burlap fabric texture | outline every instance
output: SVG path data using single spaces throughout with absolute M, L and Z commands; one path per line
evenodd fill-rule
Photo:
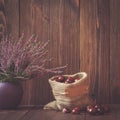
M 93 101 L 92 100 L 89 95 L 89 84 L 87 78 L 87 73 L 83 72 L 78 72 L 78 73 L 71 75 L 62 75 L 66 78 L 71 77 L 79 79 L 75 82 L 69 84 L 57 82 L 54 80 L 53 80 L 56 76 L 53 77 L 49 79 L 49 81 L 55 101 L 51 102 L 44 106 L 44 109 L 52 109 L 61 110 L 66 107 L 71 109 L 76 106 L 82 106 L 82 107 L 86 106 L 90 104 L 92 104 Z

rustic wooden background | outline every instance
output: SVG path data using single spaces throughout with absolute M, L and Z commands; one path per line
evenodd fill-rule
M 104 103 L 120 103 L 120 41 L 120 0 L 0 0 L 0 39 L 4 36 L 2 35 L 11 34 L 16 39 L 24 32 L 27 39 L 33 33 L 39 36 L 39 39 L 45 41 L 50 40 L 50 43 L 48 47 L 49 51 L 48 55 L 55 59 L 49 63 L 49 67 L 54 67 L 63 65 L 68 64 L 65 74 L 73 74 L 80 71 L 84 71 L 88 73 L 88 81 L 90 84 L 90 90 L 91 94 L 95 94 L 98 101 Z M 47 80 L 48 76 L 47 75 L 46 79 L 36 80 L 23 83 L 24 91 L 25 91 L 22 103 L 22 105 L 41 105 L 45 104 L 53 99 L 50 87 Z

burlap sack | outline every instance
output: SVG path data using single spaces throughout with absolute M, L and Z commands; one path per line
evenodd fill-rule
M 64 83 L 57 82 L 53 80 L 56 76 L 53 77 L 49 79 L 50 86 L 51 86 L 54 97 L 56 101 L 51 103 L 53 104 L 54 103 L 55 105 L 53 106 L 57 106 L 58 109 L 61 110 L 66 107 L 71 109 L 76 106 L 85 106 L 92 103 L 92 99 L 89 96 L 89 85 L 87 80 L 86 82 L 87 74 L 84 72 L 80 72 L 72 75 L 62 75 L 65 77 L 76 77 L 80 79 L 76 81 L 76 82 L 68 84 Z M 48 109 L 51 104 L 50 102 L 50 104 L 47 104 L 44 108 L 44 109 Z

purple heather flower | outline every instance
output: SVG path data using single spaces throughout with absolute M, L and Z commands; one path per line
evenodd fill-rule
M 29 39 L 24 39 L 23 34 L 20 39 L 17 41 L 14 40 L 9 37 L 7 37 L 0 42 L 0 79 L 3 79 L 4 76 L 9 77 L 6 75 L 10 75 L 14 78 L 25 79 L 25 81 L 28 77 L 28 79 L 33 78 L 38 74 L 42 76 L 43 75 L 52 73 L 54 74 L 58 74 L 62 73 L 66 66 L 59 67 L 47 69 L 46 67 L 45 69 L 46 61 L 48 61 L 51 59 L 48 60 L 47 57 L 48 50 L 46 48 L 49 42 L 50 41 L 44 42 L 42 42 L 36 37 L 32 35 Z M 2 75 L 4 74 L 5 76 Z

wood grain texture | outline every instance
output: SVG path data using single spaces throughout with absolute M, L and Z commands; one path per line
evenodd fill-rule
M 119 0 L 113 1 L 115 0 L 110 0 L 110 17 L 111 15 L 110 22 L 110 72 L 111 88 L 111 94 L 112 102 L 117 103 L 119 103 L 120 101 L 120 72 L 119 74 L 120 68 L 120 39 L 119 41 L 120 37 L 120 12 L 119 5 L 120 7 L 120 2 Z
M 63 51 L 62 53 L 63 45 L 63 31 L 62 33 L 63 28 L 62 24 L 63 20 L 63 15 L 62 17 L 63 11 L 63 1 L 59 0 L 50 0 L 50 36 L 49 40 L 50 38 L 49 51 L 49 57 L 53 58 L 51 59 L 53 60 L 49 63 L 50 67 L 56 67 L 62 65 L 63 63 L 62 59 L 63 59 L 62 55 Z M 51 101 L 53 98 L 52 91 L 50 95 Z M 51 92 L 51 87 L 50 90 Z
M 62 38 L 63 42 L 62 47 L 62 56 L 63 60 L 62 60 L 64 64 L 68 64 L 68 66 L 66 70 L 66 73 L 69 74 L 73 74 L 80 71 L 80 66 L 79 62 L 80 54 L 79 50 L 80 48 L 79 40 L 80 38 L 79 34 L 80 30 L 79 26 L 80 22 L 79 11 L 79 2 L 78 0 L 78 5 L 76 6 L 69 1 L 64 0 L 63 8 L 63 12 L 62 16 L 63 18 L 62 27 L 63 25 L 62 34 Z
M 98 0 L 97 6 L 97 10 L 98 22 L 99 25 L 97 29 L 97 53 L 98 61 L 97 66 L 98 78 L 97 76 L 98 84 L 98 90 L 97 92 L 98 102 L 105 103 L 103 102 L 108 103 L 110 102 L 110 75 L 109 77 L 110 73 L 110 21 L 109 0 L 103 1 L 105 0 Z
M 20 9 L 19 7 L 20 11 L 20 14 L 19 12 L 20 15 L 19 14 L 20 17 L 20 24 L 19 22 L 20 26 L 19 25 L 20 29 L 19 27 L 20 30 L 20 36 L 23 32 L 25 35 L 25 37 L 29 37 L 32 33 L 33 35 L 33 31 L 32 27 L 33 23 L 32 10 L 32 2 L 33 4 L 32 0 L 20 0 L 19 5 Z
M 21 34 L 23 30 L 25 34 L 25 36 L 29 37 L 33 34 L 40 36 L 37 38 L 41 40 L 39 41 L 44 41 L 44 42 L 49 40 L 49 0 L 40 0 L 42 1 L 36 0 L 32 1 L 26 0 L 27 1 L 22 0 L 24 1 L 20 1 L 20 32 Z M 49 88 L 48 81 L 48 76 L 44 78 L 39 78 L 35 80 L 28 81 L 24 86 L 25 93 L 24 96 L 23 101 L 22 103 L 26 105 L 43 104 L 47 103 L 49 100 L 49 91 L 48 86 Z
M 50 4 L 49 0 L 44 0 L 38 1 L 40 0 L 34 0 L 33 4 L 32 5 L 33 11 L 32 9 L 33 13 L 33 22 L 34 20 L 32 28 L 34 33 L 37 35 L 38 35 L 38 39 L 40 39 L 40 41 L 44 41 L 45 42 L 49 40 L 50 32 L 49 27 L 50 29 Z M 50 91 L 51 93 L 49 86 L 50 88 L 48 81 L 48 77 L 50 76 L 46 76 L 43 78 L 38 78 L 37 80 L 33 80 L 31 85 L 32 89 L 31 94 L 32 92 L 31 97 L 31 103 L 33 104 L 37 104 L 35 105 L 43 104 L 41 105 L 48 103 L 50 100 Z M 47 64 L 46 66 L 48 69 L 49 65 L 49 64 Z M 48 45 L 47 49 L 49 50 L 49 46 L 51 45 Z M 48 54 L 49 56 L 49 52 L 48 50 Z M 49 57 L 48 55 L 47 57 Z
M 65 65 L 68 64 L 68 67 L 66 71 L 67 73 L 71 73 L 79 71 L 79 51 L 77 51 L 79 47 L 79 26 L 78 28 L 79 20 L 79 11 L 76 12 L 72 6 L 74 4 L 72 4 L 68 1 L 54 0 L 56 1 L 52 0 L 54 1 L 50 1 L 50 34 L 51 46 L 53 46 L 53 49 L 52 47 L 51 51 L 53 58 L 53 66 L 61 65 Z M 55 57 L 55 62 L 54 60 Z M 71 28 L 72 26 L 72 30 Z
M 0 0 L 0 41 L 4 38 L 6 31 L 7 25 L 6 27 L 6 22 L 5 9 L 5 5 L 4 0 Z
M 59 64 L 63 65 L 62 64 L 62 51 L 63 45 L 62 47 L 63 41 L 62 39 L 63 35 L 63 31 L 62 33 L 63 27 L 62 29 L 63 25 L 62 27 L 63 18 L 62 13 L 63 15 L 63 1 L 57 0 L 50 0 L 50 49 L 49 47 L 50 51 L 50 55 L 52 58 L 52 62 L 51 60 L 50 66 L 54 66 L 55 67 Z
M 10 0 L 0 0 L 0 41 L 3 37 L 4 38 L 5 35 L 10 35 L 16 40 L 18 39 L 19 35 L 19 0 L 13 0 L 13 4 Z
M 8 110 L 1 110 L 0 113 L 0 120 L 119 120 L 120 118 L 120 105 L 118 104 L 114 105 L 111 105 L 112 110 L 111 111 L 110 113 L 107 113 L 103 115 L 95 115 L 97 116 L 90 115 L 86 112 L 82 112 L 79 114 L 70 114 L 72 113 L 65 114 L 60 111 L 50 110 L 42 110 L 41 108 L 37 108 L 27 109 L 28 110 L 24 109 Z
M 24 35 L 25 39 L 28 39 L 33 33 L 33 29 L 32 25 L 33 25 L 32 8 L 32 0 L 20 0 L 19 4 L 20 14 L 19 12 L 20 20 L 19 25 L 20 29 L 19 27 L 20 33 L 20 37 L 23 32 L 25 35 L 25 37 Z M 28 81 L 23 83 L 23 88 L 24 92 L 23 99 L 21 104 L 24 105 L 30 105 L 31 103 L 31 99 L 32 91 L 31 93 L 32 87 L 32 81 Z
M 88 1 L 81 0 L 80 5 L 80 67 L 81 71 L 86 71 L 88 74 L 88 81 L 90 84 L 91 94 L 95 94 L 96 97 L 98 102 L 108 102 L 109 100 L 110 91 L 109 67 L 109 44 L 110 44 L 109 39 L 109 1 L 101 1 L 91 0 L 93 1 L 87 0 Z
M 34 34 L 39 36 L 38 39 L 42 40 L 40 41 L 45 41 L 49 40 L 49 0 L 45 0 L 37 1 L 39 0 L 36 0 L 32 1 L 20 1 L 20 33 L 24 32 L 27 37 L 31 36 L 31 34 Z M 48 102 L 49 100 L 50 92 L 49 94 L 50 89 L 49 91 L 48 79 L 48 75 L 46 78 L 38 78 L 38 79 L 34 81 L 34 80 L 27 82 L 25 83 L 27 84 L 23 84 L 25 92 L 24 95 L 23 99 L 22 104 L 28 105 L 35 104 L 44 104 Z
M 16 119 L 14 120 L 19 120 L 29 111 L 27 110 L 21 110 L 23 111 L 19 110 L 14 111 L 16 110 L 7 111 L 5 110 L 3 111 L 1 111 L 0 114 L 0 120 L 11 120 Z
M 85 114 L 83 113 L 79 115 L 67 114 L 65 114 L 59 111 L 47 110 L 43 110 L 39 109 L 41 110 L 32 110 L 28 112 L 29 113 L 25 115 L 22 119 L 23 120 L 40 120 L 38 119 L 45 120 L 68 120 L 66 119 L 73 120 L 77 120 L 82 119 L 80 120 L 85 120 Z
M 8 35 L 10 35 L 14 38 L 12 39 L 18 40 L 19 36 L 19 0 L 13 0 L 11 3 L 11 0 L 4 0 L 5 8 L 5 12 L 6 26 L 6 34 Z
M 97 80 L 98 75 L 97 70 L 98 69 L 97 66 L 98 55 L 97 54 L 97 35 L 96 33 L 98 25 L 97 12 L 97 1 L 95 0 L 81 0 L 80 3 L 80 71 L 84 71 L 88 74 L 87 83 L 91 84 L 90 85 L 90 93 L 96 95 L 97 91 L 97 86 L 98 78 Z

